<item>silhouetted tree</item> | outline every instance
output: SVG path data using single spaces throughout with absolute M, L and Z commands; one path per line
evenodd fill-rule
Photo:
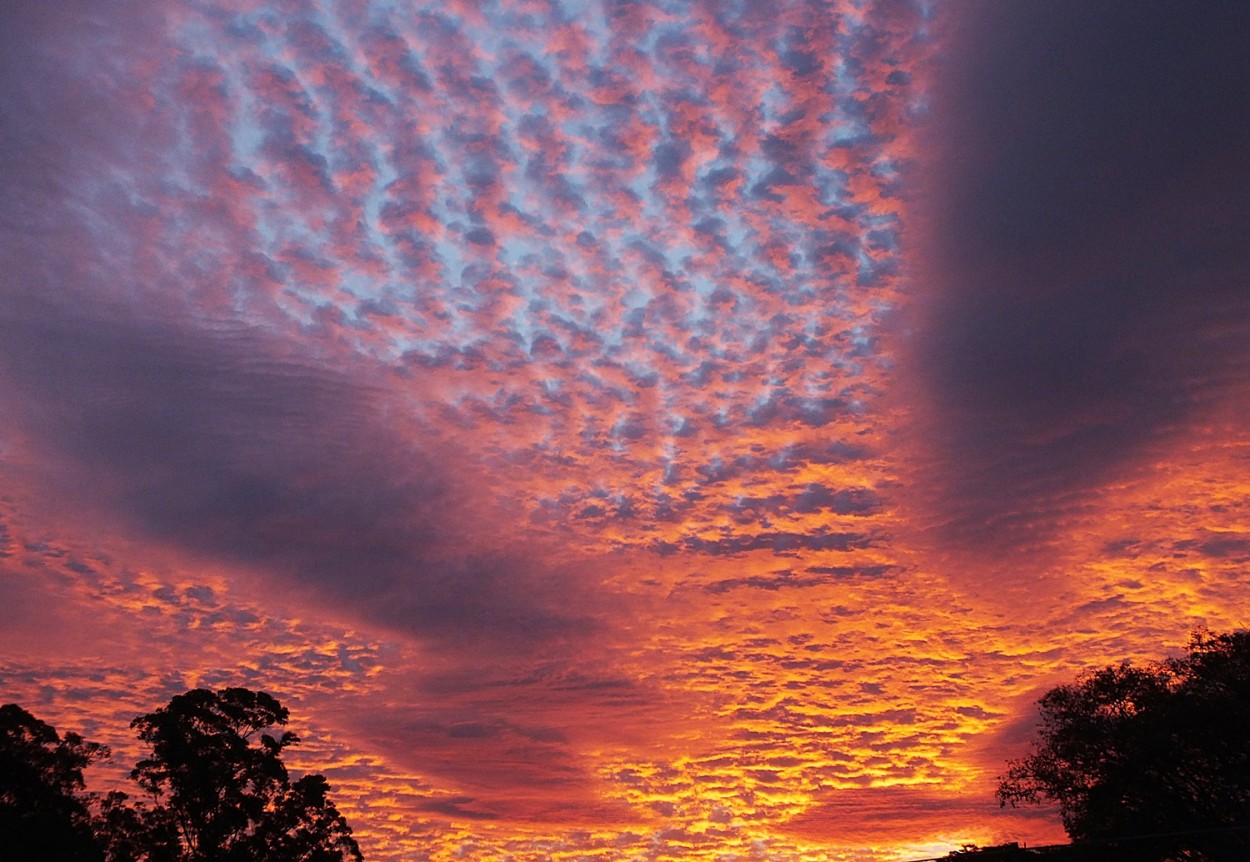
M 53 728 L 17 705 L 0 705 L 0 857 L 9 862 L 97 862 L 104 857 L 94 838 L 88 797 L 84 791 L 83 768 L 109 754 L 104 746 L 84 741 L 78 734 L 68 733 L 62 739 Z
M 179 849 L 176 842 L 169 838 L 157 840 L 159 832 L 145 816 L 147 810 L 133 805 L 127 794 L 120 792 L 111 792 L 100 801 L 94 822 L 96 838 L 103 852 L 106 862 L 175 862 L 179 857 Z
M 1250 860 L 1250 631 L 1216 635 L 1194 635 L 1186 655 L 1140 668 L 1124 663 L 1098 670 L 1048 692 L 1039 702 L 1042 723 L 1030 755 L 1012 762 L 996 793 L 1002 805 L 1057 801 L 1065 828 L 1075 842 L 1095 842 L 1130 853 L 1135 860 Z
M 275 736 L 265 731 L 286 726 L 289 713 L 273 696 L 236 687 L 215 692 L 199 689 L 174 697 L 168 705 L 130 723 L 151 752 L 130 774 L 148 798 L 140 803 L 117 791 L 100 798 L 85 793 L 82 769 L 109 754 L 107 749 L 69 732 L 62 740 L 53 728 L 16 705 L 0 706 L 0 859 L 4 862 L 361 862 L 362 856 L 346 822 L 328 797 L 329 785 L 322 775 L 308 775 L 291 783 L 280 753 L 300 740 L 288 731 Z
M 215 692 L 198 688 L 173 698 L 168 706 L 135 719 L 131 725 L 152 752 L 132 770 L 132 777 L 151 799 L 150 805 L 129 807 L 115 798 L 114 825 L 120 832 L 113 836 L 111 862 L 127 862 L 126 852 L 140 851 L 145 862 L 343 862 L 362 858 L 347 823 L 327 797 L 328 786 L 323 776 L 309 775 L 292 783 L 280 754 L 299 739 L 288 731 L 275 736 L 265 731 L 286 725 L 289 711 L 270 695 L 232 687 Z

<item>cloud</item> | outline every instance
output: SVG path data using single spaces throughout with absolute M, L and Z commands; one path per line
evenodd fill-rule
M 21 146 L 0 177 L 23 203 L 4 213 L 6 280 L 0 286 L 0 447 L 19 478 L 10 548 L 47 533 L 47 551 L 15 551 L 16 601 L 42 617 L 55 579 L 72 612 L 46 620 L 54 631 L 94 614 L 96 647 L 122 666 L 100 685 L 85 664 L 53 668 L 46 645 L 31 647 L 56 702 L 154 701 L 189 683 L 271 685 L 323 726 L 307 762 L 330 764 L 375 857 L 427 850 L 435 858 L 802 856 L 812 842 L 777 830 L 833 781 L 943 779 L 943 755 L 980 720 L 921 701 L 981 672 L 967 631 L 983 620 L 933 590 L 925 562 L 894 551 L 896 488 L 877 401 L 890 364 L 879 352 L 879 321 L 897 299 L 893 261 L 907 235 L 896 198 L 907 41 L 918 20 L 908 4 L 632 3 L 567 12 L 556 4 L 442 4 L 431 14 L 400 14 L 385 1 L 116 5 L 134 16 L 64 14 L 65 39 L 14 37 L 22 56 L 0 85 Z
M 652 549 L 661 554 L 670 554 L 680 550 L 688 552 L 715 556 L 728 555 L 732 556 L 760 550 L 770 550 L 779 555 L 792 554 L 801 550 L 842 551 L 872 547 L 873 537 L 862 533 L 815 530 L 808 532 L 773 531 L 747 535 L 731 535 L 717 539 L 689 536 L 676 543 L 660 541 L 652 543 Z
M 234 32 L 214 61 L 143 62 L 145 52 L 158 53 L 172 36 L 146 32 L 181 20 L 160 18 L 157 4 L 144 5 L 146 24 L 95 25 L 84 4 L 66 3 L 40 13 L 6 7 L 0 110 L 27 121 L 5 125 L 7 138 L 0 178 L 13 193 L 2 210 L 4 279 L 0 284 L 0 441 L 39 464 L 40 495 L 55 508 L 254 574 L 403 634 L 459 643 L 488 642 L 521 649 L 598 630 L 594 583 L 511 534 L 484 472 L 436 430 L 399 408 L 397 391 L 418 392 L 420 377 L 396 389 L 397 376 L 345 346 L 341 336 L 352 324 L 327 302 L 301 327 L 271 307 L 246 320 L 239 305 L 258 309 L 279 258 L 287 291 L 318 289 L 307 277 L 328 268 L 336 285 L 343 276 L 337 248 L 252 220 L 250 191 L 212 185 L 238 167 L 229 132 L 248 129 L 237 87 L 259 34 Z M 327 184 L 337 154 L 313 150 L 315 117 L 352 95 L 309 84 L 301 66 L 340 57 L 346 48 L 322 28 L 292 17 L 290 67 L 261 62 L 255 82 L 268 82 L 255 168 L 307 155 Z M 113 61 L 102 65 L 85 105 L 77 65 L 111 49 L 118 49 Z M 236 243 L 271 271 L 231 264 Z M 178 118 L 194 120 L 195 140 L 179 141 Z M 158 104 L 145 124 L 126 122 L 145 113 L 142 91 Z M 178 183 L 205 183 L 203 197 Z M 153 69 L 168 75 L 147 87 Z M 164 148 L 151 159 L 145 142 Z
M 915 382 L 907 395 L 923 406 L 920 427 L 935 493 L 931 505 L 953 539 L 964 545 L 1046 539 L 1059 512 L 1144 457 L 1153 445 L 1183 432 L 1222 401 L 1243 401 L 1250 360 L 1250 303 L 1245 288 L 1250 272 L 1250 68 L 1243 40 L 1250 31 L 1250 11 L 1237 3 L 1192 10 L 1168 4 L 1059 2 L 1042 6 L 986 3 L 960 9 L 960 23 L 930 86 L 930 111 L 922 139 L 931 157 L 921 169 L 912 273 L 916 294 L 903 374 Z
M 6 380 L 5 397 L 24 432 L 36 438 L 77 507 L 109 511 L 153 539 L 275 574 L 400 631 L 460 638 L 495 637 L 519 644 L 593 627 L 589 617 L 567 598 L 578 592 L 566 574 L 500 546 L 491 536 L 490 507 L 477 505 L 488 492 L 442 443 L 428 449 L 384 421 L 377 392 L 358 379 L 328 370 L 255 328 L 225 327 L 211 331 L 108 312 L 80 296 L 77 308 L 11 295 L 0 298 L 0 369 Z M 64 285 L 39 285 L 49 293 L 72 300 L 77 292 Z
M 741 588 L 751 588 L 772 591 L 820 587 L 857 578 L 875 578 L 891 573 L 895 568 L 891 566 L 870 565 L 866 566 L 808 566 L 803 574 L 797 575 L 791 570 L 784 570 L 761 575 L 724 579 L 703 584 L 698 588 L 709 593 L 718 594 Z
M 986 844 L 1017 838 L 1024 828 L 1034 835 L 1048 836 L 1055 844 L 1064 840 L 1060 830 L 1043 822 L 1049 815 L 1037 809 L 1001 810 L 993 798 L 979 792 L 968 795 L 953 794 L 946 790 L 923 786 L 896 786 L 890 787 L 845 789 L 830 793 L 822 802 L 785 824 L 785 829 L 804 836 L 848 845 L 897 844 L 946 841 L 953 847 L 967 840 Z M 951 823 L 962 824 L 953 829 Z

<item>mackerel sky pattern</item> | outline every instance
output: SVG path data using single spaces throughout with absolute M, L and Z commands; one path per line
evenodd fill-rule
M 444 415 L 485 432 L 501 457 L 549 473 L 564 463 L 616 459 L 630 481 L 600 500 L 589 470 L 555 499 L 533 499 L 575 519 L 613 511 L 626 529 L 655 518 L 657 507 L 679 518 L 700 486 L 723 471 L 740 427 L 780 430 L 856 422 L 872 395 L 858 373 L 873 362 L 874 315 L 889 308 L 899 220 L 889 192 L 900 167 L 894 131 L 906 109 L 900 60 L 871 23 L 820 4 L 778 11 L 765 6 L 608 4 L 575 10 L 536 4 L 414 10 L 383 3 L 202 10 L 171 23 L 179 54 L 149 84 L 174 129 L 165 165 L 120 192 L 149 207 L 165 253 L 191 245 L 206 225 L 183 204 L 171 221 L 160 189 L 176 188 L 181 199 L 230 202 L 229 219 L 209 221 L 223 248 L 205 259 L 200 282 L 236 311 L 276 328 L 328 326 L 344 348 L 412 378 L 418 416 Z
M 1178 649 L 1193 628 L 1244 625 L 1250 358 L 1245 191 L 1244 15 L 1233 7 L 1183 21 L 1164 5 L 1108 3 L 1088 21 L 1078 5 L 876 2 L 396 2 L 392 0 L 68 0 L 0 11 L 0 546 L 0 698 L 116 749 L 98 783 L 119 782 L 136 750 L 125 723 L 192 685 L 268 689 L 293 709 L 298 768 L 325 771 L 370 860 L 900 860 L 941 853 L 966 841 L 1061 839 L 1054 812 L 999 810 L 993 777 L 1028 744 L 1036 696 L 1086 666 Z

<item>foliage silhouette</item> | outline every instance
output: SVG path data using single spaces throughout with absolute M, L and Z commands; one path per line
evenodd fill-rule
M 1250 632 L 1242 631 L 1219 635 L 1197 634 L 1192 638 L 1186 655 L 1138 668 L 1126 662 L 1084 675 L 1074 684 L 1055 687 L 1039 700 L 1042 723 L 1030 755 L 1009 763 L 1006 777 L 1001 777 L 997 795 L 1003 806 L 1057 801 L 1065 829 L 1074 842 L 1131 848 L 1132 858 L 1143 860 L 1241 860 L 1250 858 Z
M 94 838 L 88 798 L 85 792 L 82 770 L 93 762 L 107 756 L 107 749 L 68 732 L 62 739 L 54 729 L 17 705 L 0 705 L 0 838 L 3 842 L 3 858 L 12 862 L 97 862 L 103 855 Z
M 131 726 L 152 751 L 130 775 L 153 800 L 152 807 L 142 810 L 138 819 L 155 850 L 154 860 L 169 858 L 185 862 L 337 862 L 362 859 L 347 823 L 327 797 L 328 785 L 321 775 L 306 776 L 291 784 L 281 751 L 300 740 L 289 730 L 276 736 L 261 731 L 287 725 L 289 711 L 270 695 L 241 688 L 230 688 L 215 692 L 199 688 L 173 698 L 168 706 L 134 720 Z
M 130 724 L 149 751 L 130 774 L 147 798 L 140 803 L 117 791 L 100 798 L 85 794 L 82 768 L 107 755 L 107 749 L 68 733 L 62 741 L 54 729 L 15 705 L 0 707 L 0 838 L 5 862 L 289 862 L 363 862 L 347 822 L 328 798 L 329 785 L 322 775 L 308 775 L 292 782 L 281 758 L 282 751 L 300 740 L 291 732 L 269 733 L 287 725 L 289 711 L 270 695 L 239 688 L 216 691 L 197 689 L 173 698 L 167 706 L 137 718 Z

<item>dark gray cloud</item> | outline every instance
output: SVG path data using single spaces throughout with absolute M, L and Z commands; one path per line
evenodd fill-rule
M 1237 3 L 1117 2 L 984 3 L 964 8 L 964 28 L 949 49 L 934 86 L 926 147 L 936 155 L 925 168 L 916 311 L 909 363 L 928 416 L 920 433 L 936 466 L 937 504 L 957 535 L 974 544 L 1027 532 L 1163 438 L 1218 401 L 1242 397 L 1241 384 L 1250 368 L 1250 143 L 1250 7 Z
M 383 422 L 374 390 L 326 369 L 257 329 L 227 328 L 213 331 L 108 312 L 102 304 L 77 296 L 78 307 L 9 292 L 0 297 L 0 367 L 5 401 L 21 429 L 41 441 L 51 471 L 83 508 L 109 510 L 147 536 L 220 559 L 247 564 L 289 578 L 289 582 L 400 630 L 470 639 L 504 637 L 522 644 L 590 626 L 569 601 L 565 577 L 520 554 L 493 552 L 484 493 L 444 446 L 429 450 Z M 49 293 L 74 298 L 76 292 L 57 284 Z
M 771 516 L 792 512 L 810 514 L 826 510 L 836 515 L 848 515 L 865 516 L 880 511 L 881 498 L 874 490 L 863 488 L 835 489 L 821 484 L 808 484 L 800 493 L 792 495 L 776 494 L 765 497 L 742 496 L 730 508 L 737 523 L 758 523 L 762 517 Z
M 770 531 L 747 535 L 731 535 L 718 539 L 707 539 L 696 536 L 689 536 L 677 542 L 659 541 L 652 543 L 651 548 L 661 554 L 670 554 L 679 551 L 717 556 L 732 556 L 760 550 L 770 550 L 779 555 L 792 554 L 801 550 L 842 551 L 871 547 L 874 543 L 872 537 L 866 534 L 849 532 L 815 531 L 805 533 L 782 531 Z
M 788 569 L 767 574 L 723 579 L 711 582 L 698 588 L 705 592 L 718 594 L 741 588 L 752 588 L 773 592 L 785 589 L 801 589 L 819 587 L 852 579 L 876 578 L 895 571 L 897 567 L 881 565 L 863 566 L 809 566 L 800 574 Z

